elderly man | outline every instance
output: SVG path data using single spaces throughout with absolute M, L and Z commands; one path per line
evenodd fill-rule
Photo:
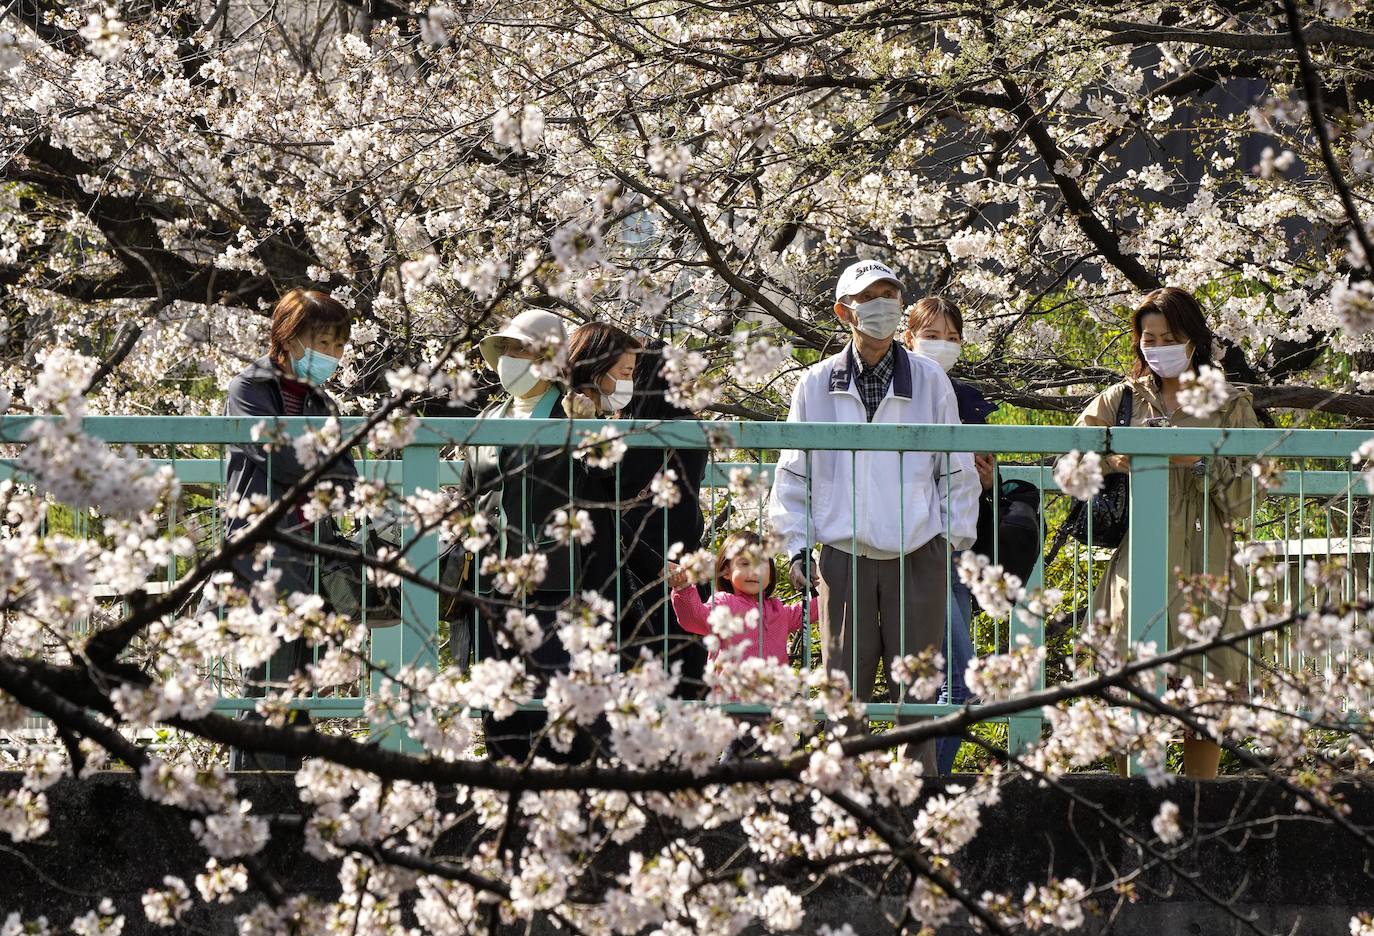
M 871 700 L 878 662 L 942 645 L 949 598 L 949 548 L 966 549 L 975 539 L 980 483 L 970 453 L 787 450 L 779 458 L 768 510 L 771 525 L 793 557 L 789 576 L 799 591 L 819 582 L 823 662 L 830 671 L 846 673 L 858 701 Z M 851 341 L 836 355 L 811 366 L 800 378 L 792 397 L 788 422 L 821 423 L 960 424 L 957 403 L 951 383 L 939 365 L 894 343 L 894 335 L 903 322 L 902 285 L 891 269 L 876 260 L 862 260 L 845 268 L 836 287 L 835 315 L 850 329 Z M 934 773 L 933 745 L 925 744 L 918 752 L 928 772 Z M 902 688 L 888 678 L 889 699 L 899 702 Z M 815 541 L 822 545 L 818 561 L 808 562 L 807 552 Z

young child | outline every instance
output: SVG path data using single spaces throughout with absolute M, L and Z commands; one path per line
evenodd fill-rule
M 801 629 L 803 622 L 803 607 L 802 603 L 785 604 L 773 596 L 776 580 L 776 567 L 772 559 L 761 555 L 762 540 L 752 531 L 739 531 L 727 537 L 720 548 L 716 565 L 715 592 L 708 601 L 703 601 L 695 585 L 685 581 L 681 571 L 672 575 L 672 606 L 683 628 L 692 633 L 705 635 L 710 633 L 709 615 L 714 607 L 725 606 L 733 614 L 742 617 L 752 610 L 761 611 L 761 628 L 733 635 L 723 642 L 722 647 L 743 643 L 745 658 L 762 656 L 784 664 L 788 663 L 788 635 Z M 816 620 L 818 606 L 813 596 L 810 603 L 811 620 Z

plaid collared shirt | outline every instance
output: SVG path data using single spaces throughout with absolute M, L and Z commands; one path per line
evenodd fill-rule
M 896 346 L 894 342 L 885 356 L 871 367 L 866 367 L 860 357 L 850 347 L 851 372 L 854 376 L 856 389 L 867 413 L 867 420 L 871 422 L 881 402 L 887 394 L 894 373 Z

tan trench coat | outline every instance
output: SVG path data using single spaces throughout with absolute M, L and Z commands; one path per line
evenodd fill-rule
M 1235 550 L 1234 523 L 1249 514 L 1252 480 L 1247 459 L 1209 458 L 1209 479 L 1205 479 L 1188 466 L 1172 466 L 1169 471 L 1169 497 L 1168 566 L 1171 572 L 1168 618 L 1168 645 L 1173 648 L 1186 642 L 1178 631 L 1177 616 L 1187 605 L 1178 588 L 1178 576 L 1230 573 L 1232 599 L 1228 608 L 1207 605 L 1205 612 L 1223 616 L 1223 633 L 1238 631 L 1242 626 L 1236 609 L 1246 594 L 1246 574 L 1232 561 Z M 1126 385 L 1134 387 L 1132 426 L 1150 425 L 1186 428 L 1251 428 L 1259 426 L 1249 391 L 1235 390 L 1219 411 L 1200 419 L 1180 411 L 1169 414 L 1151 376 L 1123 381 L 1100 393 L 1081 414 L 1076 425 L 1113 425 Z M 1124 637 L 1130 588 L 1128 539 L 1118 548 L 1094 594 L 1094 608 L 1106 611 Z M 1243 684 L 1248 673 L 1244 652 L 1222 649 L 1207 655 L 1206 671 L 1217 679 Z M 1181 672 L 1201 673 L 1201 659 L 1191 666 L 1181 667 Z M 1207 525 L 1205 551 L 1203 524 Z

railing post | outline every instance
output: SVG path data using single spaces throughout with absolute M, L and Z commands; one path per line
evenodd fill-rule
M 1168 608 L 1170 571 L 1168 565 L 1169 485 L 1169 457 L 1160 455 L 1136 455 L 1131 459 L 1128 538 L 1129 548 L 1129 588 L 1127 631 L 1130 644 L 1153 641 L 1159 654 L 1168 650 Z M 1163 675 L 1155 674 L 1145 681 L 1157 695 L 1165 690 Z M 1133 758 L 1129 769 L 1132 776 L 1140 773 Z
M 1043 724 L 1041 713 L 1037 709 L 1008 717 L 1008 752 L 1014 756 L 1020 756 L 1028 752 L 1031 747 L 1040 741 Z M 1043 646 L 1045 641 L 1044 620 L 1038 617 L 1030 617 L 1030 624 L 1020 620 L 1019 612 L 1021 607 L 1019 602 L 1012 614 L 1009 626 L 1009 649 L 1014 649 L 1019 635 L 1025 634 L 1035 647 Z M 1043 553 L 1038 559 L 1024 587 L 1028 593 L 1040 588 L 1043 583 L 1043 566 L 1044 558 Z M 1031 687 L 1032 692 L 1043 690 L 1045 686 L 1045 668 L 1043 658 Z
M 387 673 L 394 674 L 403 666 L 437 669 L 439 595 L 435 590 L 415 582 L 403 581 L 401 588 L 401 625 L 372 631 L 372 662 Z M 439 447 L 413 444 L 403 449 L 401 460 L 403 492 L 407 497 L 420 491 L 437 491 L 439 487 Z M 428 579 L 437 580 L 439 548 L 437 529 L 423 533 L 408 524 L 403 533 L 404 556 L 410 568 Z M 418 751 L 420 747 L 397 725 L 373 726 L 372 735 L 384 746 L 399 750 Z M 371 681 L 371 691 L 375 696 L 385 691 L 383 677 L 374 674 Z

